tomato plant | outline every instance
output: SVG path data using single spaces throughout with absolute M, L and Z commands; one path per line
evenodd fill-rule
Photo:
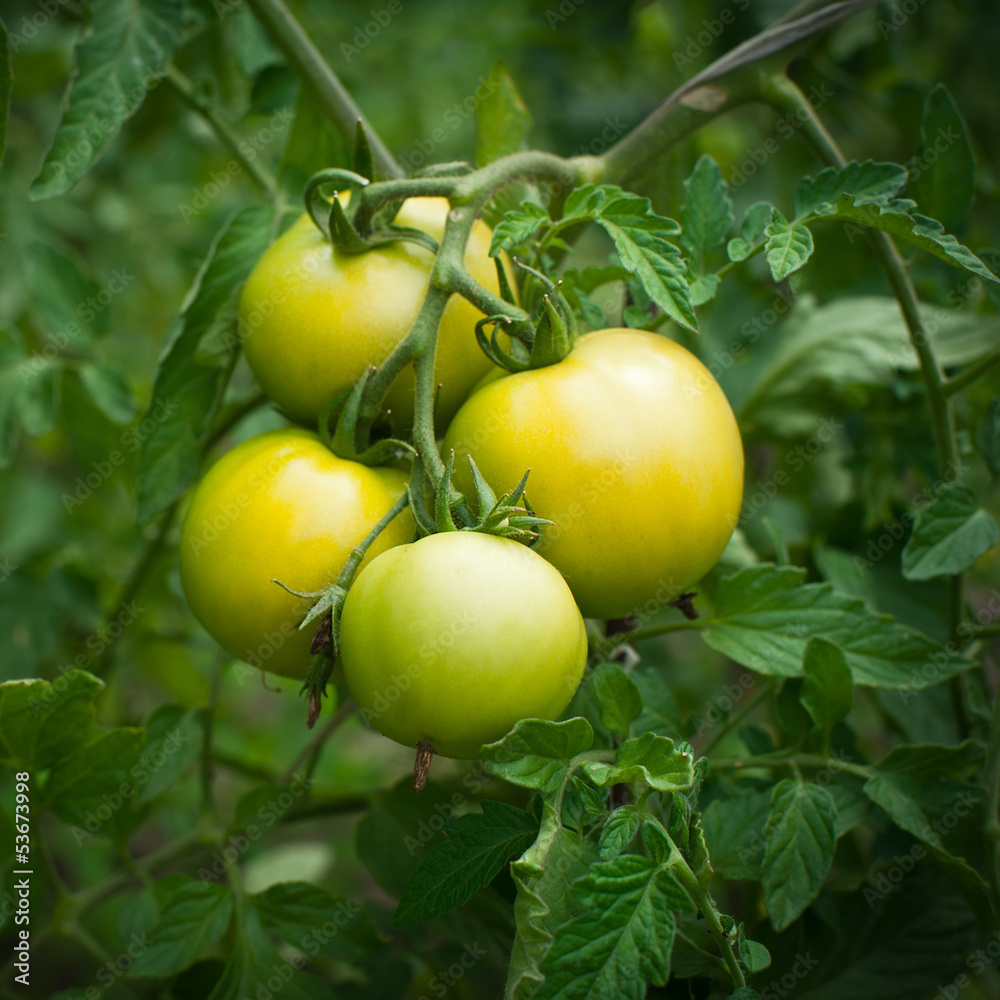
M 809 0 L 416 4 L 271 0 L 7 0 L 0 21 L 0 941 L 0 997 L 108 1000 L 472 999 L 991 1000 L 1000 994 L 1000 499 L 1000 226 L 995 182 L 995 5 Z

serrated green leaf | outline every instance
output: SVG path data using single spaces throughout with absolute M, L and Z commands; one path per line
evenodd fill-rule
M 765 848 L 762 863 L 762 884 L 765 904 L 773 927 L 780 931 L 790 925 L 819 893 L 832 864 L 836 843 L 836 806 L 827 789 L 798 780 L 787 779 L 778 783 L 773 790 L 770 814 L 764 832 Z
M 126 121 L 138 110 L 150 89 L 158 82 L 183 34 L 184 20 L 181 0 L 96 0 L 90 5 L 91 21 L 75 51 L 75 71 L 64 106 L 63 118 L 41 168 L 29 191 L 35 201 L 65 193 L 87 172 Z
M 511 783 L 545 792 L 555 791 L 563 782 L 570 761 L 579 754 L 591 748 L 595 736 L 588 720 L 579 717 L 560 722 L 552 722 L 536 719 L 525 719 L 517 723 L 512 731 L 500 741 L 482 746 L 481 758 L 487 771 Z
M 766 243 L 763 251 L 775 282 L 781 281 L 805 265 L 813 252 L 814 246 L 810 230 L 800 223 L 789 223 L 775 211 L 773 221 L 765 228 Z
M 495 257 L 505 250 L 509 251 L 532 238 L 542 226 L 550 221 L 546 210 L 533 202 L 524 202 L 519 211 L 508 211 L 494 229 L 490 249 L 490 256 Z
M 853 161 L 842 168 L 828 167 L 813 177 L 806 177 L 799 184 L 794 201 L 794 218 L 798 220 L 813 215 L 831 214 L 836 208 L 840 194 L 851 194 L 856 205 L 880 203 L 884 204 L 896 197 L 906 184 L 908 176 L 906 167 L 890 162 L 876 162 L 869 160 L 862 162 Z
M 970 907 L 984 923 L 991 924 L 996 920 L 989 889 L 981 874 L 950 849 L 941 836 L 963 820 L 977 829 L 981 821 L 977 814 L 983 795 L 982 788 L 965 780 L 977 772 L 984 758 L 984 746 L 973 741 L 967 741 L 955 747 L 929 744 L 898 746 L 871 768 L 875 775 L 862 786 L 868 798 L 883 809 L 896 824 L 926 844 L 946 874 L 963 896 Z
M 36 359 L 34 363 L 23 364 L 20 368 L 21 379 L 17 399 L 21 427 L 28 436 L 37 438 L 50 432 L 56 425 L 60 411 L 63 367 L 58 361 Z
M 989 512 L 978 506 L 969 490 L 957 484 L 950 484 L 945 486 L 933 502 L 918 511 L 912 533 L 902 553 L 902 571 L 905 578 L 912 580 L 923 580 L 959 573 L 970 567 L 977 559 L 996 545 L 1000 539 L 997 523 Z
M 897 371 L 917 371 L 919 364 L 895 298 L 878 296 L 855 296 L 842 298 L 817 308 L 811 296 L 802 296 L 796 301 L 791 315 L 781 328 L 781 335 L 747 380 L 728 384 L 734 395 L 732 401 L 741 426 L 752 433 L 772 434 L 782 438 L 816 436 L 818 443 L 830 443 L 837 430 L 836 409 L 853 412 L 857 407 L 857 387 L 891 385 Z M 1000 318 L 944 309 L 923 305 L 919 311 L 939 362 L 946 366 L 964 365 L 979 359 L 994 349 L 1000 334 Z
M 839 592 L 829 584 L 801 584 L 804 570 L 763 564 L 745 569 L 719 582 L 717 610 L 711 624 L 700 632 L 707 645 L 760 674 L 791 677 L 801 676 L 806 641 L 813 636 L 822 636 L 841 646 L 855 684 L 889 688 L 925 687 L 929 683 L 938 683 L 970 667 L 972 662 L 914 629 L 899 624 L 888 616 L 873 613 L 862 600 Z
M 494 87 L 476 108 L 476 164 L 481 167 L 503 157 L 527 148 L 528 135 L 531 124 L 531 115 L 504 64 L 499 61 L 494 64 L 489 77 Z
M 151 401 L 146 416 L 154 421 L 155 427 L 143 441 L 138 470 L 138 521 L 143 523 L 174 501 L 191 484 L 197 471 L 200 453 L 225 391 L 227 366 L 203 365 L 195 357 L 198 345 L 226 304 L 231 302 L 270 240 L 273 221 L 271 209 L 255 205 L 241 211 L 227 221 L 214 240 L 189 293 L 178 322 L 159 359 Z
M 135 804 L 140 805 L 150 801 L 170 788 L 177 779 L 200 753 L 203 739 L 202 710 L 185 708 L 178 705 L 165 705 L 155 710 L 145 723 L 146 741 L 135 776 L 138 787 Z
M 330 1000 L 330 987 L 315 978 L 297 970 L 281 956 L 274 946 L 255 907 L 245 907 L 242 912 L 242 921 L 238 922 L 236 941 L 222 974 L 207 1000 L 244 1000 L 255 995 L 278 972 L 282 973 L 281 1000 Z
M 7 131 L 9 112 L 13 82 L 12 63 L 7 30 L 1 18 L 0 20 L 0 166 L 2 166 L 6 145 Z
M 350 962 L 357 961 L 382 946 L 386 940 L 380 934 L 370 913 L 347 898 L 335 895 L 324 888 L 310 883 L 290 881 L 277 883 L 248 899 L 265 924 L 272 926 L 283 939 L 300 951 Z
M 45 332 L 60 349 L 80 349 L 91 340 L 92 335 L 102 333 L 108 328 L 109 312 L 99 299 L 102 289 L 84 259 L 73 248 L 33 239 L 28 245 L 25 257 L 25 277 L 32 296 L 31 301 L 45 327 Z M 127 272 L 115 273 L 119 283 L 110 280 L 106 292 L 110 294 L 110 287 L 125 288 L 131 278 Z
M 953 236 L 946 233 L 941 223 L 913 211 L 914 203 L 902 198 L 884 205 L 872 203 L 856 204 L 852 195 L 842 194 L 838 199 L 835 212 L 821 216 L 827 218 L 832 216 L 844 221 L 855 223 L 860 227 L 877 229 L 904 240 L 953 266 L 993 283 L 1000 281 L 979 258 Z
M 122 811 L 127 810 L 136 792 L 136 784 L 132 770 L 145 740 L 145 730 L 133 728 L 115 728 L 98 735 L 73 753 L 54 764 L 45 788 L 45 800 L 62 819 L 93 832 L 94 817 L 101 825 L 101 831 L 113 834 L 128 823 Z
M 625 741 L 616 750 L 614 763 L 592 762 L 585 763 L 583 769 L 596 784 L 603 786 L 624 782 L 642 781 L 659 791 L 670 792 L 690 788 L 694 782 L 694 759 L 688 751 L 676 748 L 672 739 L 648 733 Z
M 636 1000 L 645 996 L 647 981 L 663 986 L 671 974 L 669 959 L 676 927 L 676 914 L 690 908 L 686 894 L 670 872 L 658 869 L 654 860 L 636 855 L 622 855 L 612 860 L 596 863 L 588 874 L 574 884 L 574 892 L 588 909 L 558 930 L 540 969 L 546 978 L 533 996 L 537 1000 L 562 1000 L 609 995 Z
M 15 770 L 41 771 L 73 753 L 91 738 L 95 716 L 94 702 L 104 687 L 103 681 L 84 671 L 70 670 L 51 684 L 44 680 L 11 681 L 0 684 L 0 764 Z
M 682 233 L 680 238 L 682 244 L 694 260 L 698 271 L 704 273 L 706 257 L 722 244 L 728 231 L 734 220 L 733 205 L 719 166 L 709 154 L 704 154 L 698 159 L 690 176 L 683 182 L 684 198 L 681 209 Z
M 506 1000 L 527 1000 L 542 977 L 540 968 L 556 930 L 586 908 L 572 890 L 573 883 L 589 871 L 598 858 L 594 844 L 575 831 L 562 826 L 551 801 L 544 804 L 538 836 L 534 843 L 510 869 L 518 891 L 514 909 L 516 932 L 511 954 L 504 996 Z
M 642 697 L 636 685 L 617 663 L 602 663 L 595 668 L 591 676 L 591 685 L 597 702 L 601 723 L 613 733 L 626 735 L 632 722 L 642 710 Z
M 851 709 L 853 701 L 853 680 L 843 652 L 833 641 L 820 637 L 814 637 L 809 640 L 805 648 L 803 665 L 804 679 L 799 698 L 818 729 L 827 735 L 836 723 L 847 716 Z
M 692 304 L 697 307 L 713 300 L 716 294 L 721 281 L 717 274 L 697 275 L 690 283 L 690 291 Z
M 123 373 L 112 366 L 88 362 L 81 365 L 77 370 L 77 374 L 85 391 L 98 410 L 114 423 L 121 425 L 128 425 L 135 416 L 135 403 Z
M 463 816 L 449 822 L 446 827 L 448 838 L 433 849 L 416 871 L 401 899 L 393 920 L 397 926 L 409 926 L 429 920 L 469 900 L 480 889 L 488 885 L 512 858 L 520 857 L 535 840 L 538 832 L 537 818 L 524 810 L 499 802 L 483 800 L 482 813 Z
M 222 937 L 230 923 L 233 911 L 233 899 L 229 887 L 215 883 L 191 880 L 171 894 L 162 907 L 157 922 L 149 933 L 147 946 L 135 960 L 128 973 L 131 977 L 167 978 L 190 966 L 204 951 Z
M 710 803 L 703 813 L 702 825 L 714 871 L 726 879 L 738 879 L 759 880 L 765 844 L 763 837 L 765 828 L 771 809 L 771 791 L 754 791 L 725 799 L 717 799 Z
M 740 262 L 744 260 L 749 256 L 751 249 L 751 245 L 744 239 L 737 237 L 728 241 L 727 246 L 727 255 L 731 261 Z
M 964 121 L 947 87 L 940 83 L 930 90 L 925 100 L 921 125 L 921 149 L 909 163 L 909 184 L 907 189 L 924 213 L 941 221 L 946 226 L 959 224 L 971 207 L 975 194 L 975 159 L 967 135 Z
M 601 832 L 598 850 L 602 860 L 607 860 L 623 852 L 638 832 L 644 816 L 644 811 L 632 805 L 626 805 L 616 809 L 608 815 Z

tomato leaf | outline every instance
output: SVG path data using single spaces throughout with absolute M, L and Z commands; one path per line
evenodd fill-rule
M 910 178 L 907 190 L 926 214 L 939 219 L 946 225 L 957 225 L 966 215 L 974 202 L 976 164 L 963 119 L 947 87 L 940 82 L 928 92 L 924 105 L 920 131 L 922 147 L 910 163 Z
M 197 472 L 200 452 L 210 432 L 212 420 L 223 400 L 230 364 L 225 358 L 221 364 L 203 364 L 195 355 L 199 344 L 226 305 L 235 301 L 235 295 L 270 241 L 273 219 L 270 209 L 254 205 L 241 211 L 227 221 L 211 245 L 158 362 L 151 401 L 146 416 L 155 426 L 143 440 L 138 469 L 138 522 L 143 523 L 174 501 L 191 484 Z M 229 358 L 234 358 L 237 347 L 235 336 L 229 336 Z
M 84 363 L 76 371 L 85 392 L 100 412 L 115 424 L 128 425 L 135 416 L 135 403 L 124 375 L 117 369 L 109 365 L 93 363 Z
M 798 220 L 815 215 L 826 215 L 835 211 L 839 197 L 843 194 L 853 195 L 854 205 L 877 204 L 886 204 L 898 195 L 907 182 L 908 175 L 905 167 L 891 162 L 876 162 L 869 160 L 862 162 L 853 161 L 842 168 L 829 167 L 812 177 L 806 177 L 799 184 L 794 199 L 794 218 Z
M 977 505 L 971 493 L 964 487 L 957 484 L 948 484 L 932 503 L 920 509 L 917 514 L 912 533 L 902 553 L 902 573 L 908 580 L 922 580 L 959 573 L 971 566 L 978 558 L 995 546 L 1000 538 L 997 523 L 990 513 Z
M 765 843 L 761 877 L 765 905 L 773 927 L 780 931 L 791 924 L 818 894 L 832 865 L 836 842 L 836 804 L 827 789 L 800 780 L 786 779 L 776 785 L 772 794 L 771 809 L 763 835 Z
M 504 803 L 484 800 L 481 814 L 469 814 L 450 821 L 446 825 L 447 839 L 435 847 L 416 870 L 401 899 L 393 919 L 396 926 L 410 926 L 423 922 L 466 902 L 478 891 L 489 884 L 511 859 L 518 857 L 535 841 L 538 831 L 538 820 L 530 813 Z
M 617 663 L 603 663 L 595 667 L 591 675 L 591 686 L 597 702 L 601 723 L 611 732 L 627 736 L 631 722 L 642 712 L 643 703 L 641 694 L 629 675 Z
M 672 739 L 648 733 L 624 741 L 616 751 L 614 763 L 592 762 L 585 763 L 583 769 L 594 782 L 601 787 L 624 782 L 643 781 L 657 790 L 667 792 L 680 791 L 691 787 L 695 780 L 693 755 L 687 750 L 676 749 Z
M 2 166 L 6 144 L 8 122 L 11 97 L 13 86 L 13 76 L 11 54 L 7 29 L 0 18 L 0 166 Z
M 209 947 L 221 938 L 230 924 L 233 911 L 232 894 L 228 886 L 210 882 L 190 880 L 174 892 L 162 906 L 157 922 L 149 933 L 147 946 L 136 958 L 128 973 L 131 977 L 167 978 L 188 967 Z
M 499 741 L 483 746 L 481 756 L 487 771 L 513 784 L 548 792 L 555 791 L 563 783 L 570 760 L 592 747 L 594 736 L 593 729 L 586 719 L 577 717 L 560 723 L 536 719 L 521 720 L 508 735 Z
M 93 833 L 93 817 L 101 822 L 100 831 L 114 835 L 129 828 L 130 805 L 136 791 L 135 778 L 132 769 L 146 738 L 145 730 L 134 728 L 116 728 L 98 734 L 89 742 L 55 764 L 45 787 L 45 800 L 61 818 Z
M 811 233 L 807 227 L 799 223 L 790 223 L 775 209 L 772 222 L 765 229 L 766 242 L 764 254 L 775 282 L 781 281 L 805 265 L 813 252 L 814 246 Z
M 771 790 L 735 795 L 726 799 L 716 799 L 704 810 L 702 822 L 713 870 L 726 879 L 738 879 L 759 880 L 764 848 L 763 834 L 771 808 Z
M 0 764 L 15 770 L 40 771 L 73 754 L 90 739 L 94 728 L 96 698 L 104 688 L 104 683 L 92 675 L 81 670 L 69 670 L 53 684 L 43 680 L 11 681 L 0 684 Z
M 496 257 L 504 250 L 509 251 L 532 238 L 543 226 L 551 221 L 546 210 L 533 202 L 528 201 L 521 205 L 521 209 L 507 212 L 494 229 L 490 249 L 490 256 Z
M 702 638 L 709 646 L 761 674 L 791 677 L 802 676 L 806 641 L 813 636 L 823 636 L 841 646 L 855 684 L 889 688 L 923 688 L 929 683 L 938 683 L 971 667 L 971 661 L 914 629 L 895 622 L 891 617 L 872 612 L 863 601 L 836 590 L 829 584 L 801 584 L 804 570 L 763 564 L 745 569 L 719 582 L 718 609 L 711 624 L 701 631 Z
M 712 251 L 721 246 L 734 219 L 733 205 L 719 165 L 709 154 L 704 154 L 698 159 L 690 176 L 683 182 L 684 198 L 681 208 L 682 233 L 679 239 L 693 260 L 699 274 L 704 274 L 706 258 Z
M 30 187 L 30 196 L 37 201 L 65 193 L 87 172 L 120 129 L 123 123 L 139 109 L 147 94 L 159 82 L 182 35 L 184 22 L 181 0 L 96 0 L 90 5 L 91 23 L 75 49 L 75 71 L 64 106 L 63 117 L 40 171 Z
M 853 704 L 853 683 L 851 674 L 842 650 L 833 642 L 820 636 L 809 639 L 805 647 L 803 665 L 804 679 L 799 699 L 808 712 L 817 728 L 824 734 L 828 734 L 836 723 L 847 716 Z
M 281 882 L 271 886 L 261 893 L 249 897 L 250 902 L 256 909 L 265 924 L 272 926 L 285 941 L 302 951 L 345 961 L 355 961 L 373 952 L 385 943 L 368 911 L 344 897 L 334 895 L 324 888 L 304 882 Z
M 633 805 L 626 805 L 616 809 L 608 815 L 601 832 L 598 850 L 602 860 L 607 860 L 625 851 L 639 830 L 644 816 L 644 811 Z
M 543 977 L 541 965 L 557 930 L 585 910 L 585 905 L 572 891 L 573 882 L 589 871 L 598 858 L 594 845 L 576 831 L 563 827 L 551 802 L 545 802 L 538 836 L 534 843 L 511 868 L 512 878 L 518 889 L 514 910 L 516 928 L 504 996 L 509 1000 L 527 1000 Z
M 670 957 L 676 926 L 675 913 L 691 909 L 687 895 L 670 872 L 660 869 L 652 859 L 630 854 L 594 864 L 589 873 L 574 884 L 573 891 L 587 909 L 557 931 L 540 969 L 546 978 L 533 995 L 534 1000 L 566 1000 L 570 998 L 610 995 L 638 1000 L 646 995 L 647 980 L 657 985 L 665 984 L 670 974 Z
M 179 705 L 163 705 L 154 711 L 145 722 L 146 742 L 140 762 L 141 769 L 136 779 L 138 787 L 136 805 L 149 802 L 170 788 L 201 751 L 203 737 L 202 710 L 185 708 Z

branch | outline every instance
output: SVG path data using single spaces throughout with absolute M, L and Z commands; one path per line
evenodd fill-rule
M 750 71 L 759 61 L 787 51 L 786 65 L 794 53 L 789 51 L 837 22 L 874 4 L 878 0 L 844 0 L 790 22 L 781 21 L 725 54 L 672 93 L 639 125 L 599 158 L 604 180 L 623 181 L 634 175 L 651 160 L 663 153 L 682 138 L 713 119 L 737 106 L 760 98 L 760 75 Z M 809 0 L 795 10 L 814 8 L 814 0 Z
M 359 121 L 365 129 L 376 170 L 388 179 L 402 176 L 402 170 L 385 144 L 294 16 L 281 0 L 247 0 L 249 6 L 268 34 L 285 56 L 294 72 L 310 87 L 326 114 L 334 124 L 349 147 L 353 146 L 356 127 Z

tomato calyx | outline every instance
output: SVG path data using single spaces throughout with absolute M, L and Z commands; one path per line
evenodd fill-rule
M 530 470 L 527 471 L 514 489 L 497 496 L 482 475 L 472 458 L 468 456 L 477 495 L 478 513 L 472 515 L 465 501 L 465 496 L 452 485 L 455 452 L 451 452 L 445 464 L 444 473 L 435 494 L 433 517 L 426 504 L 419 462 L 414 465 L 415 476 L 408 488 L 412 513 L 422 536 L 440 532 L 469 531 L 511 539 L 530 545 L 538 540 L 537 526 L 553 522 L 536 516 L 527 503 L 524 492 Z M 524 507 L 518 504 L 524 498 Z
M 403 455 L 415 458 L 416 450 L 405 441 L 389 437 L 380 439 L 359 451 L 357 427 L 366 387 L 377 369 L 371 365 L 348 392 L 339 394 L 330 401 L 319 416 L 318 432 L 325 445 L 338 457 L 368 466 L 383 465 Z M 335 429 L 331 434 L 330 423 L 336 417 Z
M 572 310 L 561 289 L 562 281 L 554 282 L 545 275 L 513 258 L 517 266 L 535 276 L 549 290 L 544 294 L 535 316 L 526 321 L 512 322 L 509 316 L 495 314 L 485 317 L 476 324 L 475 332 L 480 347 L 493 363 L 513 373 L 550 366 L 563 360 L 570 352 L 575 341 L 576 325 Z M 507 301 L 514 302 L 502 267 L 497 259 L 497 265 L 502 297 Z M 511 348 L 508 352 L 500 343 L 498 336 L 502 331 L 510 340 Z M 486 337 L 485 328 L 492 324 L 492 335 Z

